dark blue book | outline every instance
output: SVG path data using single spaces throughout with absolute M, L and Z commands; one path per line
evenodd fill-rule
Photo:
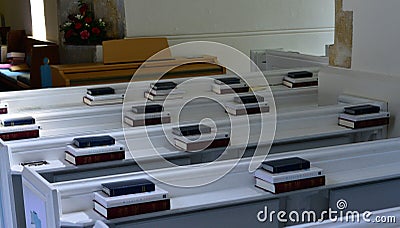
M 172 133 L 175 135 L 179 136 L 183 136 L 200 135 L 204 133 L 204 134 L 211 133 L 211 127 L 201 124 L 196 124 L 194 125 L 185 126 L 174 128 L 172 129 Z
M 137 114 L 152 113 L 158 113 L 163 111 L 163 106 L 159 104 L 145 104 L 147 105 L 138 106 L 134 106 L 132 107 L 132 111 Z
M 94 96 L 107 95 L 111 94 L 115 94 L 115 90 L 113 88 L 109 87 L 101 87 L 99 88 L 91 88 L 87 89 L 87 94 Z
M 152 88 L 150 89 L 157 90 L 170 90 L 174 89 L 177 85 L 177 83 L 170 81 L 168 82 L 163 82 L 151 83 L 150 87 Z
M 360 105 L 358 106 L 346 107 L 344 110 L 344 111 L 346 114 L 355 115 L 362 115 L 367 114 L 378 113 L 380 112 L 380 108 L 379 106 L 369 105 Z
M 25 117 L 7 118 L 3 119 L 1 122 L 3 126 L 15 126 L 26 125 L 35 124 L 35 119 L 31 116 L 27 116 Z
M 290 157 L 292 158 L 278 159 L 280 160 L 265 161 L 263 162 L 261 167 L 265 170 L 271 173 L 279 173 L 293 171 L 305 169 L 309 169 L 310 167 L 310 162 L 307 160 L 297 157 Z
M 88 137 L 74 138 L 72 143 L 78 148 L 94 147 L 99 146 L 114 145 L 115 143 L 115 139 L 112 137 L 107 135 L 105 136 L 100 136 Z
M 152 182 L 146 179 L 136 179 L 134 180 L 122 181 L 118 182 L 106 183 L 102 184 L 102 189 L 107 195 L 111 197 L 124 195 L 155 191 L 155 184 Z
M 290 72 L 286 75 L 289 77 L 295 79 L 304 78 L 308 78 L 313 77 L 313 73 L 312 72 L 304 71 L 299 71 L 297 72 Z
M 265 99 L 261 96 L 257 95 L 244 95 L 242 96 L 236 97 L 234 98 L 234 102 L 239 103 L 247 104 L 263 102 L 264 100 Z
M 230 85 L 235 84 L 240 84 L 241 82 L 240 78 L 236 77 L 230 77 L 226 78 L 221 78 L 215 79 L 220 82 L 216 82 L 219 84 L 223 83 L 224 84 Z

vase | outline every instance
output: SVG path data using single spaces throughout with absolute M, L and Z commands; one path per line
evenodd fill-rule
M 61 62 L 64 64 L 90 63 L 103 62 L 103 50 L 102 45 L 77 45 L 65 44 L 61 46 L 60 51 Z

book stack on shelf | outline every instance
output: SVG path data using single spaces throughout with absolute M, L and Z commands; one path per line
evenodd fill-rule
M 174 137 L 174 144 L 179 150 L 194 152 L 212 148 L 227 147 L 230 142 L 230 134 L 227 132 L 218 132 L 212 129 L 213 128 L 204 124 L 195 124 L 193 125 L 189 125 L 177 127 L 172 129 L 172 133 Z
M 275 194 L 298 190 L 316 187 L 325 185 L 325 176 L 320 168 L 310 166 L 310 161 L 297 157 L 291 157 L 293 158 L 288 158 L 263 162 L 261 167 L 254 174 L 256 181 L 255 187 L 257 187 Z
M 123 104 L 124 94 L 116 94 L 114 89 L 110 87 L 101 87 L 99 88 L 91 88 L 87 89 L 87 92 L 83 98 L 83 102 L 88 105 L 91 106 L 107 105 L 112 104 Z
M 0 114 L 8 114 L 8 105 L 4 103 L 0 104 Z
M 21 52 L 11 52 L 7 53 L 7 62 L 11 64 L 12 65 L 17 65 L 24 64 L 25 62 L 25 53 Z
M 183 98 L 183 94 L 185 94 L 185 92 L 175 88 L 179 85 L 175 82 L 171 81 L 167 81 L 165 82 L 161 82 L 151 83 L 150 85 L 150 89 L 144 93 L 144 97 L 152 101 L 163 101 L 167 99 L 168 96 L 168 99 L 181 99 Z
M 264 97 L 263 97 L 259 95 L 251 94 L 247 94 L 245 95 L 241 95 L 237 97 L 234 98 L 233 102 L 225 104 L 226 110 L 226 112 L 232 115 L 248 115 L 269 112 L 269 107 L 268 103 L 264 101 Z
M 125 149 L 123 145 L 116 142 L 114 138 L 108 135 L 102 136 L 84 137 L 78 138 L 74 138 L 71 145 L 67 145 L 65 152 L 65 160 L 74 165 L 82 165 L 103 162 L 110 161 L 121 160 L 125 159 Z
M 250 92 L 250 87 L 239 78 L 237 77 L 227 77 L 225 78 L 221 78 L 215 79 L 213 84 L 212 85 L 212 91 L 218 94 L 240 93 Z
M 305 71 L 300 71 L 296 72 L 289 72 L 283 79 L 283 85 L 284 85 L 290 88 L 310 87 L 311 86 L 318 86 L 318 77 L 311 72 Z
M 169 210 L 170 208 L 170 200 L 168 196 L 168 192 L 160 188 L 150 181 L 146 179 L 135 179 L 132 180 L 102 184 L 102 192 L 94 192 L 94 210 L 105 218 L 108 219 L 112 219 L 160 211 Z
M 124 122 L 130 126 L 134 127 L 141 126 L 156 125 L 160 124 L 169 123 L 171 122 L 171 117 L 169 112 L 164 112 L 164 107 L 160 104 L 147 104 L 145 105 L 133 106 L 132 108 L 132 112 L 125 113 L 124 116 Z
M 344 113 L 339 114 L 338 125 L 348 128 L 355 129 L 370 127 L 385 125 L 389 124 L 390 113 L 381 111 L 379 106 L 371 105 L 363 105 L 347 107 L 344 109 Z
M 5 141 L 18 140 L 22 139 L 35 138 L 39 137 L 39 132 L 40 126 L 37 125 L 35 119 L 31 116 L 16 116 L 4 115 L 1 119 L 1 123 L 2 127 L 0 127 L 0 138 Z

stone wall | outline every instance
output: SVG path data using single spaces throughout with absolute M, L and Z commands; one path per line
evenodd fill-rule
M 334 44 L 329 49 L 329 64 L 332 66 L 347 68 L 351 68 L 352 62 L 353 33 L 353 11 L 343 11 L 343 0 L 335 0 L 335 33 Z

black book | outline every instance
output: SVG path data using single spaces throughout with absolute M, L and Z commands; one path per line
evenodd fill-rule
M 223 83 L 228 85 L 235 84 L 240 84 L 241 81 L 240 78 L 234 77 L 231 77 L 227 78 L 221 78 L 215 79 Z
M 152 113 L 158 113 L 163 111 L 163 106 L 159 104 L 149 104 L 147 105 L 137 106 L 133 106 L 132 109 L 133 112 L 137 114 Z
M 297 157 L 290 157 L 292 158 L 288 158 L 270 161 L 266 161 L 262 163 L 262 168 L 267 171 L 271 173 L 277 173 L 293 171 L 305 169 L 309 169 L 310 167 L 310 162 L 307 160 Z
M 235 97 L 234 99 L 234 102 L 239 103 L 248 104 L 262 102 L 264 101 L 264 98 L 262 96 L 254 95 L 246 95 L 244 96 Z
M 313 73 L 308 71 L 300 71 L 296 72 L 289 72 L 287 75 L 288 77 L 296 79 L 299 78 L 306 78 L 313 77 Z
M 346 114 L 355 115 L 360 115 L 367 114 L 378 113 L 380 112 L 380 108 L 379 106 L 369 105 L 361 105 L 359 106 L 346 107 L 344 110 L 344 111 Z
M 78 148 L 95 147 L 99 146 L 114 145 L 115 143 L 115 139 L 112 137 L 107 135 L 105 136 L 98 136 L 90 137 L 74 138 L 73 141 L 73 145 L 74 145 Z
M 150 89 L 157 90 L 170 90 L 174 89 L 177 85 L 177 83 L 173 82 L 169 81 L 171 82 L 163 82 L 151 83 L 150 87 L 152 88 Z
M 94 96 L 104 95 L 115 94 L 115 90 L 113 88 L 109 87 L 102 87 L 98 88 L 91 88 L 87 89 L 87 94 Z
M 211 133 L 211 127 L 201 124 L 197 124 L 195 125 L 185 126 L 174 128 L 173 127 L 172 132 L 174 135 L 181 136 L 200 135 L 203 133 L 208 134 L 206 133 Z
M 155 191 L 155 184 L 152 182 L 146 179 L 134 179 L 136 180 L 120 181 L 121 182 L 106 183 L 102 184 L 102 189 L 107 195 L 111 197 L 124 195 L 140 193 L 147 192 Z
M 35 124 L 35 119 L 31 116 L 27 116 L 25 117 L 21 117 L 11 118 L 3 119 L 1 122 L 3 126 L 17 126 L 24 125 Z

